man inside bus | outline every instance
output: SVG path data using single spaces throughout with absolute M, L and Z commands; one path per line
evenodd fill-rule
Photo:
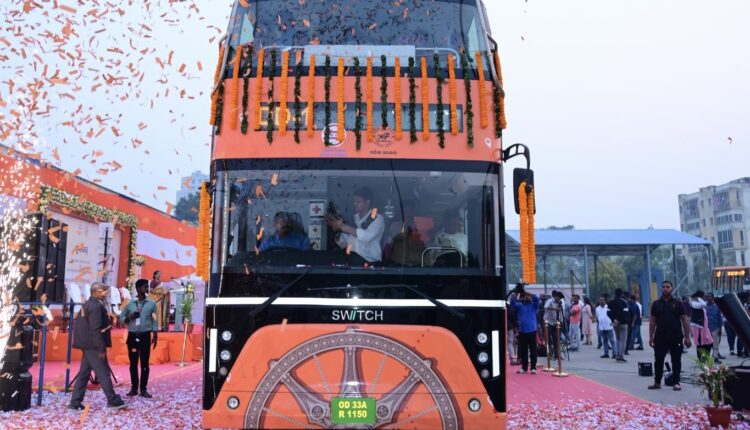
M 355 190 L 353 194 L 354 221 L 353 225 L 346 224 L 341 218 L 333 214 L 327 214 L 325 218 L 327 225 L 335 232 L 341 232 L 336 241 L 338 246 L 354 252 L 370 263 L 375 262 L 380 262 L 382 258 L 381 240 L 385 230 L 385 221 L 382 215 L 378 214 L 376 209 L 372 208 L 373 192 L 369 187 L 362 187 Z
M 306 251 L 312 249 L 308 237 L 304 233 L 299 231 L 302 226 L 297 226 L 293 216 L 287 212 L 280 211 L 275 214 L 274 221 L 275 233 L 264 239 L 259 248 L 260 253 L 276 248 L 291 248 Z
M 458 210 L 450 209 L 444 215 L 442 230 L 436 235 L 433 241 L 433 246 L 439 247 L 443 248 L 435 259 L 434 266 L 460 266 L 452 260 L 462 259 L 465 261 L 468 250 L 468 239 L 466 234 L 462 230 L 463 222 Z M 460 255 L 454 251 L 459 250 Z

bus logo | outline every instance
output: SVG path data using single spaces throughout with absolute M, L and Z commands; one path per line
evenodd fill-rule
M 355 309 L 351 310 L 333 310 L 331 317 L 333 321 L 383 321 L 383 311 L 363 310 L 358 310 Z
M 338 123 L 332 123 L 327 126 L 327 128 L 329 131 L 329 138 L 328 147 L 334 147 L 341 146 L 344 142 L 346 138 L 346 129 L 343 130 L 343 134 L 344 138 L 339 142 L 338 135 Z M 321 134 L 321 138 L 323 143 L 325 144 L 325 129 Z

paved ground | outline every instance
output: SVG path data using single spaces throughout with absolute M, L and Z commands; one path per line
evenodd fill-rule
M 697 404 L 706 403 L 706 397 L 701 394 L 699 388 L 688 383 L 682 382 L 682 391 L 676 392 L 669 387 L 663 385 L 661 390 L 648 390 L 647 386 L 653 383 L 653 377 L 638 377 L 638 362 L 654 362 L 653 349 L 646 345 L 643 351 L 630 351 L 630 355 L 626 356 L 627 363 L 618 363 L 611 358 L 607 359 L 600 358 L 604 351 L 596 348 L 596 338 L 591 346 L 584 346 L 578 351 L 570 352 L 570 361 L 565 360 L 562 364 L 564 372 L 572 373 L 655 403 L 674 405 L 684 403 Z M 683 372 L 692 372 L 696 358 L 695 347 L 691 347 L 688 353 L 682 355 Z M 728 357 L 727 363 L 734 365 L 738 364 L 742 361 L 734 356 L 730 356 L 727 342 L 723 337 L 722 342 L 721 354 Z M 647 342 L 648 336 L 648 328 L 645 324 L 642 328 L 642 336 Z M 547 361 L 540 361 L 540 366 L 544 366 Z

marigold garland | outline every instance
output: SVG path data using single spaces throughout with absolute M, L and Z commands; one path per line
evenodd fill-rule
M 362 104 L 361 96 L 362 98 L 361 85 L 361 71 L 360 62 L 358 57 L 354 57 L 355 89 L 355 126 L 354 128 L 356 149 L 360 151 L 361 145 L 361 138 L 362 116 L 361 112 Z
M 368 56 L 367 60 L 366 77 L 366 97 L 367 133 L 367 139 L 370 143 L 374 140 L 373 131 L 373 91 L 372 82 L 373 80 L 372 57 Z
M 228 126 L 233 130 L 237 130 L 238 120 L 238 105 L 240 90 L 240 83 L 239 81 L 243 50 L 242 46 L 238 46 L 235 53 L 232 77 L 231 81 L 231 89 L 229 93 L 230 99 L 228 100 L 230 117 L 229 119 Z
M 520 219 L 520 248 L 523 271 L 523 278 L 530 284 L 536 283 L 536 273 L 535 266 L 536 264 L 534 238 L 534 204 L 533 189 L 527 193 L 527 183 L 524 181 L 519 185 L 518 192 Z
M 387 61 L 385 55 L 381 55 L 381 66 L 380 70 L 381 80 L 381 127 L 384 129 L 388 127 L 387 112 L 388 112 L 387 91 Z
M 262 115 L 261 108 L 262 91 L 265 49 L 261 48 L 258 53 L 258 57 L 256 75 L 256 85 L 254 102 L 255 106 L 255 113 L 253 116 L 253 130 L 260 130 L 261 118 Z
M 249 100 L 249 78 L 251 71 L 253 49 L 251 45 L 248 45 L 246 51 L 246 60 L 244 69 L 242 74 L 243 82 L 243 91 L 241 121 L 241 133 L 246 135 L 249 125 L 247 112 Z
M 331 78 L 330 63 L 330 56 L 326 55 L 325 59 L 324 68 L 324 75 L 325 79 L 324 82 L 325 98 L 324 111 L 325 115 L 324 132 L 324 143 L 326 146 L 330 145 L 330 129 L 329 125 L 331 120 L 330 93 L 330 82 Z
M 311 55 L 310 60 L 308 76 L 308 87 L 307 128 L 307 136 L 312 137 L 314 133 L 314 100 L 315 78 L 315 67 L 316 59 L 315 55 Z
M 488 125 L 488 118 L 486 96 L 486 85 L 483 64 L 482 53 L 478 50 L 475 54 L 475 58 L 477 66 L 479 88 L 478 89 L 480 121 L 480 127 L 485 129 Z
M 499 112 L 499 120 L 500 130 L 497 134 L 499 138 L 502 134 L 502 130 L 507 127 L 507 123 L 505 115 L 505 99 L 502 72 L 500 59 L 499 54 L 496 50 L 494 53 L 494 60 L 500 86 L 497 90 L 499 100 L 499 104 L 498 108 Z
M 204 280 L 208 280 L 209 270 L 210 242 L 210 195 L 207 189 L 205 181 L 200 188 L 200 200 L 198 218 L 197 252 L 196 259 L 196 274 Z
M 211 96 L 211 107 L 209 123 L 211 125 L 216 125 L 216 123 L 218 112 L 217 110 L 219 95 L 217 86 L 219 82 L 225 50 L 225 45 L 221 44 L 219 52 L 219 56 L 216 67 L 214 81 L 214 86 L 216 89 Z
M 337 121 L 337 138 L 338 142 L 343 142 L 345 134 L 345 124 L 344 101 L 344 71 L 345 65 L 343 57 L 339 57 L 338 62 L 337 78 L 338 92 Z
M 288 80 L 289 51 L 287 50 L 282 51 L 281 79 L 279 121 L 279 132 L 281 136 L 285 136 L 287 131 L 288 111 L 287 102 Z
M 294 88 L 294 140 L 298 145 L 300 142 L 300 136 L 299 134 L 301 126 L 301 91 L 300 87 L 301 85 L 302 63 L 301 58 L 295 66 L 295 70 L 294 75 L 295 75 Z
M 429 110 L 428 87 L 428 78 L 427 61 L 426 57 L 421 57 L 420 61 L 421 71 L 421 89 L 422 111 L 422 139 L 425 140 L 429 139 L 430 135 Z
M 408 61 L 409 89 L 409 112 L 410 134 L 410 143 L 414 144 L 417 140 L 416 127 L 416 101 L 415 68 L 415 59 L 411 56 Z
M 267 125 L 267 130 L 266 134 L 268 143 L 272 144 L 273 140 L 274 122 L 275 104 L 273 96 L 274 96 L 274 78 L 277 62 L 277 50 L 271 50 L 271 58 L 269 72 L 268 102 Z
M 451 126 L 451 135 L 457 135 L 458 131 L 457 101 L 456 85 L 455 78 L 455 68 L 453 55 L 449 53 L 448 58 L 449 89 L 450 116 Z
M 471 82 L 469 74 L 468 65 L 469 58 L 467 52 L 463 51 L 461 55 L 461 64 L 465 90 L 466 100 L 465 111 L 467 130 L 467 144 L 469 147 L 473 147 L 473 115 L 471 95 Z
M 394 62 L 394 98 L 395 134 L 395 140 L 401 140 L 402 136 L 402 123 L 401 100 L 401 82 L 400 61 L 400 57 L 395 57 Z

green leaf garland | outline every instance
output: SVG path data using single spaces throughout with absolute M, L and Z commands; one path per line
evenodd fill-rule
M 473 147 L 473 116 L 471 96 L 471 81 L 469 76 L 468 63 L 469 61 L 467 52 L 463 50 L 461 57 L 461 64 L 466 96 L 466 109 L 467 131 L 467 143 L 469 147 Z
M 268 103 L 267 126 L 267 140 L 270 145 L 273 141 L 274 121 L 274 117 L 275 103 L 273 98 L 274 92 L 274 77 L 276 69 L 278 51 L 274 49 L 270 51 L 271 57 L 269 76 Z
M 355 89 L 355 124 L 354 131 L 356 139 L 356 149 L 360 151 L 361 145 L 361 140 L 362 118 L 361 114 L 362 104 L 361 77 L 362 73 L 359 58 L 354 56 Z
M 249 93 L 248 89 L 249 83 L 249 77 L 251 69 L 252 60 L 253 48 L 252 46 L 247 46 L 247 53 L 245 67 L 243 73 L 243 90 L 242 109 L 241 132 L 243 135 L 246 134 L 249 126 L 247 112 L 249 100 Z
M 387 91 L 387 61 L 385 55 L 381 55 L 381 66 L 380 70 L 381 80 L 381 127 L 384 129 L 388 127 L 387 112 L 388 112 Z
M 442 95 L 442 91 L 443 79 L 441 74 L 439 54 L 435 53 L 433 56 L 437 87 L 437 101 L 436 116 L 439 140 L 439 148 L 445 148 L 444 114 Z
M 325 80 L 324 84 L 325 96 L 325 102 L 324 106 L 325 110 L 324 138 L 324 142 L 325 146 L 330 146 L 330 129 L 329 125 L 331 120 L 330 91 L 331 69 L 330 71 L 331 58 L 327 54 L 325 58 L 324 68 L 324 72 Z

